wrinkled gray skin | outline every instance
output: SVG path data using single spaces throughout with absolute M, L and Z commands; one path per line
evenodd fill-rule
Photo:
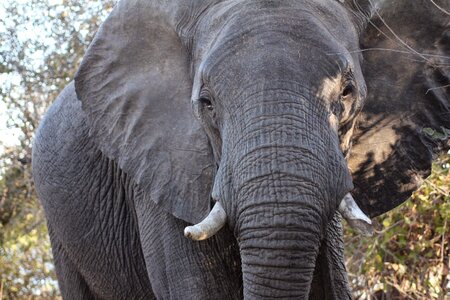
M 374 9 L 366 3 L 344 3 L 330 0 L 162 1 L 122 0 L 98 32 L 83 61 L 73 83 L 69 84 L 49 110 L 36 135 L 33 153 L 33 165 L 37 191 L 46 211 L 59 284 L 65 299 L 270 299 L 346 299 L 351 298 L 344 264 L 341 223 L 337 208 L 342 198 L 356 186 L 355 195 L 366 200 L 359 205 L 372 217 L 390 209 L 405 200 L 417 185 L 417 178 L 429 172 L 431 155 L 408 156 L 409 151 L 392 145 L 405 145 L 404 135 L 430 153 L 443 147 L 421 135 L 420 127 L 449 126 L 447 118 L 438 118 L 449 111 L 448 90 L 433 90 L 431 97 L 441 105 L 422 105 L 425 83 L 399 82 L 388 94 L 382 79 L 401 78 L 427 67 L 429 62 L 413 63 L 396 58 L 404 69 L 394 73 L 388 68 L 377 70 L 378 66 L 389 65 L 379 53 L 364 58 L 373 63 L 367 73 L 359 47 Z M 416 14 L 426 2 L 417 1 L 417 9 L 406 0 L 397 10 L 405 12 L 398 30 L 409 25 L 419 41 L 422 28 L 435 27 L 426 33 L 431 50 L 416 44 L 419 50 L 447 54 L 448 26 L 445 22 L 422 26 Z M 200 221 L 209 212 L 212 201 L 219 201 L 227 213 L 227 226 L 209 240 L 198 242 L 183 237 L 183 227 Z M 370 109 L 361 113 L 361 128 L 356 135 L 358 155 L 353 162 L 349 152 L 356 118 L 365 101 Z M 448 80 L 448 70 L 433 66 L 439 77 L 426 83 L 431 85 Z M 373 40 L 365 39 L 367 48 L 382 43 L 386 36 L 373 34 Z M 366 82 L 371 94 L 395 95 L 389 101 L 367 96 Z M 369 142 L 385 129 L 390 135 L 386 141 Z M 409 116 L 419 114 L 412 108 L 427 112 L 416 120 Z M 389 181 L 391 191 L 383 194 L 384 181 Z M 401 93 L 411 93 L 405 105 Z M 388 14 L 394 8 L 380 6 Z M 354 165 L 350 174 L 347 162 Z M 372 198 L 372 188 L 378 198 Z

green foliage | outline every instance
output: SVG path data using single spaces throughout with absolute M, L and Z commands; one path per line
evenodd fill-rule
M 425 181 L 420 189 L 406 203 L 382 216 L 375 219 L 375 225 L 378 229 L 373 237 L 363 238 L 348 227 L 345 231 L 346 253 L 347 259 L 346 263 L 349 273 L 349 279 L 352 285 L 355 299 L 443 299 L 445 294 L 449 294 L 448 285 L 450 226 L 450 154 L 447 154 L 434 163 L 432 175 Z
M 446 127 L 441 127 L 441 131 L 436 130 L 429 127 L 425 127 L 427 128 L 423 128 L 422 131 L 424 133 L 430 137 L 435 140 L 440 140 L 445 141 L 449 139 L 450 139 L 450 129 L 444 128 Z
M 4 232 L 0 249 L 0 263 L 2 275 L 3 295 L 7 299 L 15 299 L 28 297 L 34 295 L 46 298 L 53 298 L 59 294 L 53 266 L 50 245 L 48 238 L 45 222 L 42 222 L 42 212 L 40 208 L 36 208 L 31 212 L 22 214 L 18 217 L 14 218 L 14 223 L 9 225 Z

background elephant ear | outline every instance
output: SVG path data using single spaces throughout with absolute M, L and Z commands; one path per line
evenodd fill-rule
M 192 223 L 200 221 L 210 211 L 210 194 L 212 182 L 213 160 L 207 138 L 193 115 L 191 107 L 191 84 L 187 54 L 173 25 L 177 19 L 183 19 L 187 13 L 181 11 L 188 1 L 171 5 L 170 1 L 162 1 L 157 5 L 152 1 L 125 1 L 120 2 L 102 25 L 84 57 L 75 79 L 76 93 L 81 102 L 91 129 L 90 133 L 104 154 L 117 163 L 140 187 L 152 200 L 177 217 Z
M 448 150 L 450 130 L 450 99 L 449 94 L 450 68 L 450 22 L 448 0 L 436 1 L 423 0 L 419 1 L 400 0 L 383 3 L 370 21 L 365 30 L 361 39 L 364 59 L 363 70 L 368 90 L 368 97 L 361 115 L 348 165 L 352 171 L 355 186 L 354 195 L 362 209 L 372 217 L 379 215 L 403 203 L 430 173 L 433 156 L 438 152 Z

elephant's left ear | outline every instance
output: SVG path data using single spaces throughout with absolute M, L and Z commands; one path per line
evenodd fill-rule
M 212 155 L 206 135 L 193 115 L 191 107 L 191 87 L 188 54 L 177 33 L 179 22 L 194 14 L 193 5 L 190 1 L 163 1 L 121 0 L 99 30 L 88 50 L 75 77 L 76 93 L 87 116 L 91 135 L 103 153 L 118 164 L 140 187 L 150 198 L 171 214 L 188 222 L 197 223 L 210 212 L 210 196 L 214 167 Z
M 448 0 L 436 1 L 423 0 L 417 1 L 399 0 L 382 3 L 379 10 L 368 23 L 361 39 L 363 55 L 363 70 L 368 90 L 368 97 L 361 115 L 348 165 L 353 173 L 355 189 L 353 193 L 361 208 L 372 217 L 379 215 L 403 203 L 430 173 L 433 156 L 437 153 L 448 150 L 450 133 L 450 21 Z

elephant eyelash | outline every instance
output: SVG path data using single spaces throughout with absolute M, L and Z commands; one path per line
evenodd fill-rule
M 356 89 L 355 80 L 353 72 L 350 69 L 344 73 L 343 78 L 342 86 L 343 88 L 341 91 L 341 100 L 353 99 L 356 94 Z
M 213 104 L 211 93 L 209 89 L 206 86 L 202 85 L 201 90 L 199 96 L 198 103 L 203 107 L 209 110 L 213 110 L 214 107 Z

